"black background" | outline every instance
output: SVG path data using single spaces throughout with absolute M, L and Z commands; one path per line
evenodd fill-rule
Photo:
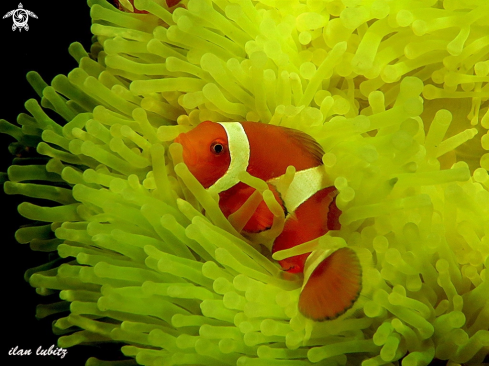
M 49 85 L 54 76 L 68 73 L 77 66 L 76 61 L 68 54 L 68 48 L 71 43 L 80 42 L 88 52 L 91 44 L 89 8 L 85 0 L 62 1 L 58 0 L 35 1 L 31 0 L 3 0 L 0 4 L 1 76 L 0 105 L 0 118 L 15 123 L 18 113 L 25 112 L 24 103 L 31 98 L 39 99 L 24 77 L 28 71 L 37 71 Z M 51 328 L 54 317 L 39 320 L 35 318 L 35 308 L 38 303 L 49 303 L 59 301 L 57 296 L 47 298 L 39 296 L 31 286 L 23 278 L 26 270 L 44 263 L 48 261 L 48 254 L 31 251 L 28 245 L 17 244 L 13 234 L 19 226 L 28 222 L 18 214 L 16 206 L 24 200 L 21 196 L 6 196 L 0 187 L 1 221 L 2 271 L 2 316 L 3 336 L 1 341 L 3 365 L 15 366 L 32 365 L 67 365 L 74 366 L 83 365 L 89 356 L 95 355 L 104 360 L 104 355 L 96 348 L 85 346 L 69 348 L 68 353 L 64 358 L 43 356 L 9 356 L 7 352 L 16 346 L 23 349 L 31 349 L 34 354 L 38 347 L 48 348 L 52 345 L 56 345 L 57 337 L 52 332 Z M 1 18 L 10 11 L 18 8 L 19 1 L 21 1 L 24 8 L 36 14 L 38 18 L 28 17 L 29 30 L 12 30 L 13 21 L 11 17 Z M 0 134 L 0 171 L 5 172 L 10 164 L 12 157 L 7 149 L 9 143 L 15 140 L 9 136 Z

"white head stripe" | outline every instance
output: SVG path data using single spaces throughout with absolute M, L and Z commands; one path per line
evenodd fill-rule
M 286 190 L 284 196 L 280 182 L 282 176 L 269 180 L 269 183 L 276 185 L 278 191 L 282 194 L 282 198 L 289 213 L 293 213 L 300 205 L 306 201 L 313 195 L 319 191 L 334 184 L 332 183 L 325 173 L 323 164 L 315 167 L 296 172 L 293 180 Z
M 228 140 L 228 147 L 230 155 L 230 164 L 228 169 L 225 174 L 216 181 L 208 190 L 217 193 L 225 191 L 239 183 L 238 174 L 246 171 L 249 163 L 250 153 L 250 148 L 248 138 L 241 123 L 237 122 L 217 122 L 225 128 Z

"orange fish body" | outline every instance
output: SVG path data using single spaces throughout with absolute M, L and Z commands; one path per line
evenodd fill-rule
M 238 180 L 236 176 L 240 171 L 246 171 L 251 175 L 265 181 L 283 208 L 286 219 L 283 231 L 274 241 L 272 252 L 287 249 L 322 236 L 330 230 L 340 229 L 339 218 L 341 212 L 335 205 L 336 188 L 332 187 L 321 187 L 304 194 L 299 186 L 295 188 L 298 193 L 289 198 L 288 194 L 283 195 L 275 185 L 275 181 L 285 174 L 287 167 L 291 165 L 295 167 L 297 176 L 311 171 L 322 164 L 323 149 L 311 136 L 293 129 L 253 122 L 232 122 L 216 123 L 205 121 L 187 133 L 179 135 L 175 141 L 183 145 L 183 158 L 190 171 L 205 188 L 219 192 L 219 204 L 223 214 L 227 217 L 237 211 L 255 190 Z M 318 321 L 335 318 L 351 307 L 355 301 L 361 289 L 361 267 L 356 255 L 351 249 L 342 248 L 327 257 L 309 274 L 300 296 L 299 309 L 304 316 Z M 274 215 L 262 200 L 258 207 L 244 227 L 242 231 L 253 233 L 269 229 L 272 225 Z M 303 273 L 310 252 L 278 261 L 284 270 L 293 273 Z

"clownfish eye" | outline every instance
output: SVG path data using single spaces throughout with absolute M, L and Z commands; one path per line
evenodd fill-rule
M 218 142 L 213 142 L 211 145 L 210 149 L 212 153 L 218 155 L 223 153 L 225 149 L 224 145 Z

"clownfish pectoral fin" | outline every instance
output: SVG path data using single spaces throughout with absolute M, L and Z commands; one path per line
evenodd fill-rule
M 302 290 L 299 300 L 299 311 L 306 317 L 316 321 L 332 320 L 342 314 L 353 306 L 360 293 L 362 286 L 361 280 L 362 278 L 360 262 L 355 252 L 348 248 L 340 248 L 326 258 L 314 269 Z
M 274 215 L 270 210 L 259 192 L 247 185 L 246 188 L 240 189 L 223 202 L 226 212 L 221 205 L 221 208 L 237 231 L 244 231 L 250 233 L 257 233 L 271 228 L 273 223 Z M 279 194 L 273 185 L 268 184 L 268 187 L 272 192 L 277 201 L 284 210 L 283 202 Z
M 255 233 L 270 229 L 273 225 L 274 215 L 265 202 L 262 198 L 261 201 L 258 205 L 254 213 L 250 219 L 244 227 L 243 230 L 251 233 Z M 285 207 L 281 197 L 277 190 L 275 186 L 268 184 L 268 189 L 273 193 L 275 200 L 280 204 L 281 208 L 280 212 L 284 212 L 285 217 Z

